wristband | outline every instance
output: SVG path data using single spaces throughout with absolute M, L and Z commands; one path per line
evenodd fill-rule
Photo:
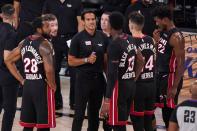
M 88 63 L 88 58 L 84 58 L 84 62 L 87 63 Z

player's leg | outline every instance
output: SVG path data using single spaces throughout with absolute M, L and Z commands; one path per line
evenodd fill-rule
M 144 119 L 144 127 L 145 131 L 153 131 L 152 118 L 153 114 L 154 116 L 155 102 L 156 90 L 155 86 L 154 81 L 151 81 L 149 82 L 144 85 L 147 90 L 146 89 L 147 95 L 147 96 L 145 100 L 145 104 Z
M 135 131 L 144 131 L 144 110 L 145 108 L 144 101 L 146 94 L 145 94 L 146 92 L 144 88 L 144 86 L 142 82 L 137 82 L 136 85 L 136 93 L 134 99 L 133 106 L 132 104 L 131 116 L 132 114 L 131 118 L 133 123 L 133 127 Z
M 54 100 L 55 102 L 54 95 L 54 91 L 43 81 L 39 82 L 36 83 L 40 84 L 36 86 L 38 87 L 34 87 L 35 91 L 34 91 L 35 93 L 33 99 L 34 104 L 36 109 L 36 118 L 37 118 L 36 122 L 36 126 L 38 129 L 49 128 L 54 128 L 56 126 L 55 117 L 55 105 Z
M 126 131 L 126 125 L 122 125 L 124 126 L 115 126 L 113 127 L 113 131 Z
M 25 127 L 24 126 L 23 131 L 33 131 L 33 128 L 27 127 Z

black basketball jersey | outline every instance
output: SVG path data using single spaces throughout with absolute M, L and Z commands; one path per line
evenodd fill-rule
M 197 129 L 197 100 L 187 100 L 183 102 L 176 107 L 171 116 L 170 121 L 172 121 L 178 124 L 179 128 L 180 131 L 196 131 Z
M 119 63 L 118 76 L 119 80 L 123 80 L 132 79 L 136 77 L 134 69 L 136 57 L 137 52 L 137 48 L 133 41 L 132 40 L 131 36 L 130 36 L 126 34 L 122 35 L 115 41 L 119 41 L 118 43 L 120 47 L 121 51 L 120 49 L 119 56 L 120 58 Z
M 137 37 L 135 37 L 133 38 L 137 47 L 139 48 L 142 54 L 145 59 L 145 64 L 143 69 L 142 70 L 140 77 L 139 76 L 138 81 L 145 81 L 154 80 L 155 63 L 156 57 L 156 50 L 153 39 L 151 39 L 153 38 L 149 36 L 145 36 L 141 38 Z
M 158 43 L 157 42 L 158 46 L 158 50 L 156 66 L 157 68 L 157 72 L 165 72 L 170 73 L 168 72 L 172 73 L 175 72 L 176 64 L 176 60 L 175 53 L 172 46 L 171 46 L 169 42 L 170 38 L 173 33 L 179 32 L 180 31 L 176 28 L 174 28 L 168 31 L 161 32 L 161 36 Z
M 28 36 L 24 41 L 21 50 L 22 61 L 24 66 L 24 72 L 26 81 L 27 80 L 44 80 L 46 78 L 44 70 L 43 60 L 40 54 L 39 49 L 40 44 L 45 40 L 43 37 L 33 38 L 33 36 Z
M 106 96 L 107 98 L 111 98 L 113 90 L 114 90 L 116 83 L 119 83 L 120 88 L 123 87 L 125 89 L 131 86 L 130 81 L 133 82 L 133 80 L 136 76 L 134 69 L 136 59 L 137 49 L 137 48 L 132 39 L 131 36 L 130 36 L 126 34 L 122 34 L 117 38 L 112 40 L 108 47 L 107 51 L 108 57 L 108 64 L 107 87 Z M 126 83 L 130 82 L 129 83 L 129 84 Z

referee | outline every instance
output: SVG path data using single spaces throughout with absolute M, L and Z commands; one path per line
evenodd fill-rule
M 106 83 L 103 74 L 106 52 L 108 41 L 106 36 L 101 32 L 96 30 L 96 14 L 92 11 L 88 10 L 83 12 L 81 17 L 84 24 L 85 30 L 84 30 L 73 37 L 70 48 L 68 58 L 68 62 L 70 66 L 76 67 L 76 75 L 75 98 L 75 114 L 72 126 L 72 131 L 81 131 L 83 121 L 85 113 L 87 102 L 88 104 L 88 131 L 98 131 L 99 123 L 99 110 L 101 106 L 104 91 Z
M 14 9 L 12 5 L 9 4 L 5 4 L 1 9 L 2 13 L 1 16 L 4 22 L 0 23 L 0 91 L 1 89 L 0 94 L 0 110 L 1 112 L 2 108 L 4 109 L 4 113 L 2 122 L 1 131 L 11 131 L 12 129 L 13 122 L 15 115 L 16 109 L 17 93 L 18 83 L 12 75 L 11 75 L 4 62 L 4 59 L 9 55 L 11 50 L 17 46 L 16 37 L 16 33 L 13 27 L 12 27 L 14 20 Z

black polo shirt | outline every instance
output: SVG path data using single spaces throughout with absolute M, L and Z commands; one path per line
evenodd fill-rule
M 20 21 L 26 21 L 30 22 L 34 20 L 37 17 L 41 16 L 42 10 L 45 0 L 14 0 L 20 2 L 20 11 L 19 18 L 20 16 Z
M 63 34 L 61 35 L 69 34 L 73 34 L 79 31 L 78 30 L 77 16 L 81 16 L 82 7 L 81 0 L 66 0 L 62 3 L 61 4 L 60 0 L 46 0 L 46 1 L 43 8 L 43 14 L 47 13 L 51 13 L 53 14 L 57 17 L 58 21 L 58 26 L 59 26 L 58 30 L 58 34 Z
M 10 51 L 14 49 L 17 45 L 16 38 L 17 35 L 14 29 L 10 24 L 4 23 L 0 23 L 0 81 L 2 81 L 6 82 L 7 80 L 11 80 L 16 81 L 12 75 L 11 75 L 4 62 L 4 50 L 8 50 Z
M 89 63 L 78 66 L 77 69 L 83 72 L 90 73 L 102 73 L 103 71 L 104 59 L 104 55 L 106 52 L 108 43 L 108 39 L 107 36 L 100 31 L 96 31 L 94 35 L 93 36 L 89 34 L 85 29 L 84 31 L 83 31 L 79 33 L 74 36 L 71 42 L 70 51 L 69 49 L 69 54 L 76 57 L 77 58 L 85 58 L 89 56 L 92 52 L 96 52 L 96 54 L 97 58 L 95 63 L 93 64 L 91 64 Z

